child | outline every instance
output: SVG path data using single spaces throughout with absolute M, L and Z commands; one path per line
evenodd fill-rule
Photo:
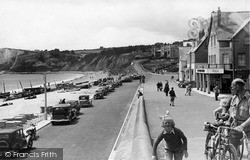
M 157 160 L 157 147 L 160 142 L 164 139 L 166 143 L 166 149 L 165 147 L 166 153 L 166 160 L 173 160 L 173 156 L 174 158 L 174 160 L 182 160 L 184 154 L 186 159 L 188 157 L 187 146 L 187 139 L 183 132 L 179 129 L 175 127 L 175 124 L 173 118 L 170 116 L 168 111 L 167 111 L 165 116 L 161 117 L 160 117 L 162 121 L 162 126 L 164 129 L 158 137 L 153 147 L 153 154 L 152 158 L 153 160 Z
M 170 106 L 174 106 L 174 102 L 176 97 L 177 99 L 173 86 L 169 92 L 170 98 Z

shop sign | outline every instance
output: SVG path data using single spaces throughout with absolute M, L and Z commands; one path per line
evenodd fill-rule
M 223 74 L 224 73 L 224 69 L 218 69 L 214 68 L 216 69 L 207 68 L 205 69 L 196 69 L 196 73 L 200 73 L 213 74 Z
M 229 74 L 225 74 L 221 76 L 223 77 L 221 78 L 226 79 L 231 79 L 231 75 Z

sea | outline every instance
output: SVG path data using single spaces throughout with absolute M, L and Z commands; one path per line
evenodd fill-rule
M 74 82 L 87 81 L 97 79 L 104 76 L 102 72 L 53 72 L 55 73 L 49 72 L 51 73 L 46 73 L 46 77 L 44 73 L 16 73 L 0 74 L 0 92 L 5 92 L 20 91 L 23 89 L 21 88 L 26 88 L 44 86 L 45 80 L 45 76 L 46 78 L 46 85 L 50 84 L 52 86 L 59 83 L 71 82 L 74 81 Z

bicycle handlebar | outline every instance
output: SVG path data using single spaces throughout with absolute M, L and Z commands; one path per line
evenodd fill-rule
M 245 132 L 245 131 L 242 130 L 242 131 L 237 130 L 234 128 L 227 125 L 225 126 L 216 126 L 211 123 L 209 123 L 209 127 L 210 126 L 218 130 L 219 129 L 226 129 L 233 130 L 239 132 L 240 132 L 244 135 L 243 136 L 241 140 L 245 139 L 246 137 L 247 139 L 247 136 Z

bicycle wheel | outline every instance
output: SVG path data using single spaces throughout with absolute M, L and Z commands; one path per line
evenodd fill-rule
M 205 156 L 205 159 L 208 160 L 213 160 L 214 154 L 215 154 L 215 150 L 213 149 L 213 145 L 211 139 L 211 138 L 214 134 L 210 132 L 208 132 L 206 137 L 205 144 L 205 154 L 204 152 Z
M 223 150 L 221 152 L 220 160 L 237 160 L 237 152 L 235 148 L 232 144 L 227 144 L 229 145 L 224 146 Z

